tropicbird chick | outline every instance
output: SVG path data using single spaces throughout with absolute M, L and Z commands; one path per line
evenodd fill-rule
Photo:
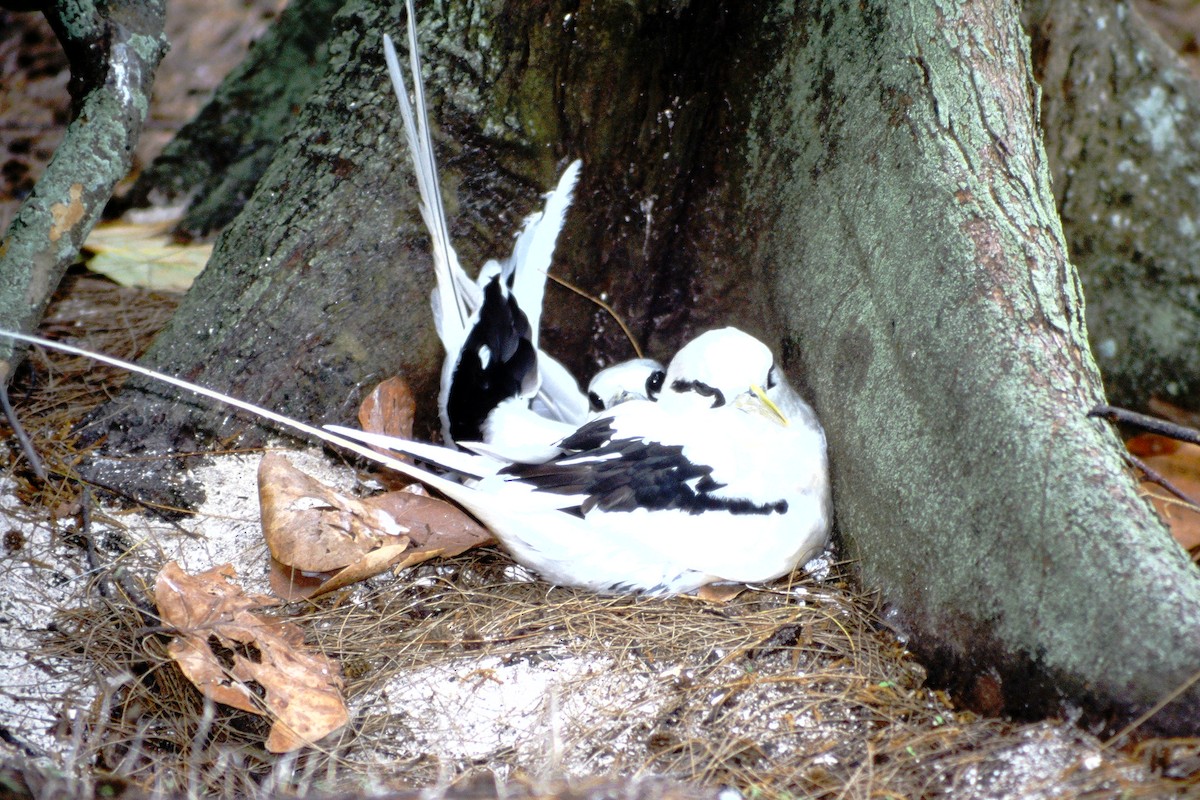
M 655 400 L 662 389 L 665 373 L 663 366 L 656 359 L 640 358 L 627 361 L 605 368 L 597 373 L 591 380 L 588 387 L 588 399 L 592 413 L 598 413 L 630 400 Z
M 748 383 L 739 391 L 743 363 L 767 358 L 753 379 L 764 383 L 772 368 L 770 352 L 753 337 L 730 329 L 698 338 L 679 352 L 667 372 L 687 387 L 664 393 L 659 403 L 635 400 L 618 405 L 559 442 L 559 453 L 536 463 L 517 463 L 341 428 L 332 428 L 346 437 L 410 454 L 426 463 L 469 476 L 463 484 L 413 466 L 401 468 L 457 501 L 489 527 L 515 559 L 553 582 L 604 591 L 684 592 L 717 580 L 764 581 L 786 574 L 821 551 L 827 540 L 830 517 L 824 434 L 816 423 L 787 424 L 779 409 Z M 717 389 L 731 401 L 712 407 Z
M 412 2 L 407 1 L 410 67 L 415 92 L 411 101 L 391 38 L 384 34 L 384 50 L 392 84 L 398 99 L 421 202 L 420 211 L 431 236 L 436 285 L 432 298 L 435 325 L 446 352 L 439 403 L 439 412 L 446 442 L 456 441 L 451 429 L 457 427 L 447 406 L 460 356 L 476 322 L 487 286 L 499 275 L 501 292 L 514 298 L 529 326 L 528 338 L 536 355 L 537 367 L 530 380 L 522 378 L 522 396 L 549 418 L 577 425 L 587 416 L 587 402 L 574 379 L 564 367 L 537 349 L 538 331 L 546 276 L 581 164 L 577 160 L 567 167 L 555 190 L 548 194 L 544 211 L 529 216 L 516 240 L 512 256 L 504 262 L 489 261 L 480 272 L 479 282 L 472 282 L 461 266 L 449 237 L 429 125 Z M 479 439 L 483 433 L 477 429 L 466 438 Z

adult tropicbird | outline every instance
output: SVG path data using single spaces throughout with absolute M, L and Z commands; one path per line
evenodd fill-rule
M 408 454 L 429 465 L 468 477 L 462 483 L 414 465 L 403 470 L 453 499 L 486 524 L 515 559 L 552 582 L 603 591 L 684 592 L 718 580 L 757 582 L 780 577 L 819 553 L 827 542 L 831 515 L 824 434 L 810 407 L 786 384 L 765 344 L 737 329 L 727 328 L 702 334 L 679 351 L 669 365 L 659 402 L 635 400 L 621 404 L 589 421 L 558 443 L 558 453 L 535 463 L 523 463 L 331 426 L 339 435 Z
M 486 341 L 470 340 L 487 292 L 494 291 L 520 315 L 528 329 L 527 338 L 535 356 L 520 384 L 522 402 L 546 419 L 574 426 L 585 420 L 588 411 L 587 400 L 568 370 L 538 349 L 538 334 L 546 276 L 580 168 L 578 159 L 567 167 L 554 190 L 547 195 L 544 210 L 530 215 L 516 240 L 512 255 L 503 262 L 489 261 L 482 267 L 477 283 L 465 275 L 450 239 L 428 120 L 412 0 L 407 1 L 410 70 L 413 78 L 413 97 L 410 101 L 402 70 L 390 37 L 384 34 L 384 49 L 390 77 L 399 104 L 420 198 L 420 211 L 431 237 L 436 286 L 431 299 L 435 326 L 446 351 L 442 374 L 439 410 L 445 442 L 487 438 L 478 421 L 486 418 L 489 407 L 479 414 L 480 403 L 497 402 L 493 397 L 479 395 L 470 378 L 457 375 L 465 353 L 474 364 L 502 355 L 489 349 Z

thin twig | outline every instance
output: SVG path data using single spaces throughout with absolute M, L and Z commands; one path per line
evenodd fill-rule
M 1102 418 L 1114 423 L 1120 422 L 1132 425 L 1154 433 L 1185 442 L 1200 444 L 1200 431 L 1147 415 L 1121 408 L 1100 404 L 1089 411 L 1088 416 Z M 1125 451 L 1124 456 L 1129 463 L 1143 472 L 1147 479 L 1163 488 L 1182 501 L 1200 509 L 1200 502 L 1181 490 L 1163 475 L 1132 453 Z
M 1182 501 L 1200 509 L 1200 502 L 1177 487 L 1163 475 L 1149 466 L 1141 459 L 1135 455 L 1126 451 L 1124 455 L 1130 464 L 1142 471 L 1148 480 L 1160 486 Z
M 1200 680 L 1200 672 L 1196 672 L 1172 691 L 1159 700 L 1156 704 L 1127 725 L 1116 734 L 1103 743 L 1103 747 L 1110 748 L 1117 742 L 1135 730 L 1194 685 Z
M 1200 444 L 1200 432 L 1193 428 L 1179 425 L 1154 417 L 1125 409 L 1104 404 L 1100 404 L 1087 413 L 1089 417 L 1097 417 L 1106 419 L 1112 422 L 1118 422 L 1133 425 L 1147 431 L 1189 443 Z
M 560 277 L 547 273 L 547 277 L 567 289 L 599 306 L 610 315 L 619 326 L 633 348 L 637 358 L 644 358 L 643 352 L 633 334 L 620 315 L 609 304 L 567 281 Z
M 14 433 L 22 451 L 38 478 L 43 482 L 47 481 L 47 474 L 41 461 L 31 441 L 21 425 L 9 400 L 7 383 L 0 381 L 0 407 Z

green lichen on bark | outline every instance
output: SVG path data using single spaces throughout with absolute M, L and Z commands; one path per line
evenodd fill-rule
M 1078 265 L 1088 296 L 1088 322 L 1096 355 L 1113 402 L 1143 408 L 1154 395 L 1191 409 L 1200 408 L 1200 221 L 1200 83 L 1127 3 L 1108 0 L 1029 0 L 1023 13 L 1034 40 L 1035 70 L 1044 88 L 1043 121 L 1056 198 L 1074 262 Z
M 1001 14 L 978 3 L 838 4 L 792 20 L 795 47 L 761 80 L 748 194 L 770 274 L 777 275 L 778 310 L 829 434 L 839 529 L 871 586 L 876 586 L 914 633 L 913 646 L 933 659 L 940 676 L 968 694 L 985 668 L 998 669 L 1008 710 L 1036 712 L 1056 695 L 1119 715 L 1145 709 L 1189 677 L 1200 654 L 1194 633 L 1200 628 L 1200 586 L 1195 569 L 1138 497 L 1121 464 L 1116 437 L 1085 413 L 1104 396 L 1086 342 L 1080 286 L 1066 253 L 1032 111 L 1038 94 L 1029 73 L 1027 44 L 1011 7 Z M 1155 722 L 1168 730 L 1185 730 L 1198 700 L 1195 691 Z M 1144 634 L 1136 642 L 1112 622 L 1117 618 L 1136 619 Z
M 80 2 L 63 2 L 46 12 L 72 64 L 72 118 L 63 139 L 39 181 L 14 218 L 0 245 L 0 315 L 9 327 L 28 331 L 37 323 L 50 296 L 107 203 L 117 182 L 126 174 L 145 117 L 154 71 L 166 47 L 161 35 L 164 10 L 162 4 L 150 1 L 98 5 Z M 14 349 L 9 341 L 0 342 L 0 381 L 11 378 Z
M 204 234 L 221 227 L 235 217 L 274 156 L 274 152 L 296 122 L 296 111 L 323 78 L 329 57 L 326 45 L 332 19 L 344 0 L 296 0 L 281 15 L 280 19 L 253 47 L 248 57 L 222 81 L 211 100 L 139 177 L 124 203 L 136 206 L 167 203 L 188 195 L 189 208 L 179 227 L 192 234 Z

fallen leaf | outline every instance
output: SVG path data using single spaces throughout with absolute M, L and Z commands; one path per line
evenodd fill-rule
M 171 223 L 109 223 L 95 226 L 82 248 L 93 254 L 86 262 L 87 267 L 94 272 L 104 275 L 120 285 L 166 292 L 185 292 L 207 263 L 212 253 L 212 245 L 196 243 L 181 244 L 173 240 L 169 233 Z
M 365 555 L 362 559 L 333 574 L 308 596 L 315 598 L 373 576 L 389 569 L 397 571 L 442 554 L 440 550 L 423 550 L 417 551 L 394 547 L 384 547 Z
M 287 602 L 292 602 L 312 597 L 328 579 L 337 573 L 334 571 L 308 573 L 283 564 L 272 557 L 269 557 L 268 578 L 269 586 L 276 596 Z
M 340 494 L 296 468 L 280 453 L 268 453 L 262 459 L 258 472 L 261 515 L 264 536 L 272 556 L 285 566 L 311 573 L 339 570 L 373 550 L 386 546 L 408 544 L 407 529 L 385 512 L 372 507 L 358 499 Z
M 1138 457 L 1144 459 L 1155 456 L 1171 454 L 1177 452 L 1183 443 L 1169 437 L 1151 433 L 1143 433 L 1130 438 L 1125 444 L 1128 451 Z
M 416 402 L 410 388 L 404 379 L 397 376 L 383 381 L 361 402 L 358 414 L 360 428 L 365 431 L 406 438 L 412 438 Z M 386 489 L 398 489 L 408 484 L 408 479 L 398 473 L 382 470 L 377 476 Z M 368 445 L 378 452 L 405 461 L 412 461 L 408 457 L 383 448 Z
M 415 412 L 415 399 L 406 381 L 398 375 L 381 382 L 361 403 L 358 415 L 360 426 L 364 431 L 411 439 Z
M 380 494 L 363 500 L 363 504 L 387 514 L 405 526 L 414 550 L 451 557 L 472 548 L 494 543 L 496 540 L 489 530 L 456 506 L 440 499 L 432 497 L 420 490 L 412 491 L 407 489 Z
M 1156 397 L 1152 397 L 1148 402 L 1147 410 L 1151 413 L 1178 425 L 1194 428 L 1200 428 L 1200 413 L 1188 410 Z
M 747 588 L 745 584 L 724 583 L 722 584 L 708 584 L 701 587 L 695 592 L 695 596 L 701 600 L 716 604 L 726 604 L 744 592 Z
M 401 490 L 361 499 L 339 493 L 292 466 L 282 454 L 270 453 L 263 457 L 258 474 L 263 531 L 273 560 L 270 576 L 273 591 L 289 600 L 318 596 L 393 568 L 397 570 L 437 556 L 451 556 L 495 540 L 489 531 L 457 507 L 421 492 Z
M 341 696 L 342 682 L 337 663 L 305 646 L 301 629 L 294 624 L 252 613 L 278 603 L 273 598 L 246 594 L 234 581 L 237 573 L 227 564 L 193 576 L 183 571 L 176 562 L 170 562 L 158 574 L 155 586 L 155 601 L 164 624 L 175 629 L 167 651 L 191 682 L 212 700 L 270 718 L 273 723 L 265 745 L 270 752 L 288 752 L 315 742 L 344 726 L 349 715 Z
M 1200 445 L 1183 442 L 1155 434 L 1141 434 L 1130 439 L 1126 444 L 1129 451 L 1143 460 L 1147 467 L 1156 471 L 1178 489 L 1191 498 L 1200 500 Z M 1139 487 L 1168 527 L 1173 537 L 1187 550 L 1196 552 L 1200 545 L 1200 509 L 1182 500 L 1164 488 L 1149 480 L 1143 480 Z

